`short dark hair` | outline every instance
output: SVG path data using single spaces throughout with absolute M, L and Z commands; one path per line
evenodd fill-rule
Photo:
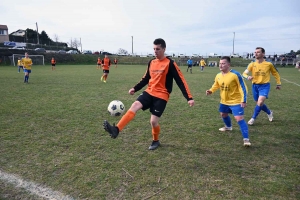
M 166 48 L 166 44 L 164 40 L 162 38 L 158 38 L 154 40 L 153 44 L 156 45 L 161 45 L 162 48 Z
M 256 50 L 259 49 L 263 52 L 261 53 L 265 53 L 265 49 L 261 47 L 257 47 Z
M 229 56 L 222 56 L 220 60 L 226 60 L 229 64 L 231 61 L 231 60 Z

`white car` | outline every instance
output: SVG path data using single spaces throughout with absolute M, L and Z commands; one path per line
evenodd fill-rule
M 238 55 L 240 54 L 231 54 L 230 57 L 233 58 L 240 58 L 242 57 Z
M 187 56 L 184 54 L 179 54 L 178 57 L 186 58 L 185 57 Z
M 70 50 L 65 53 L 69 54 L 77 54 L 79 53 L 75 50 Z
M 199 57 L 199 55 L 197 54 L 192 54 L 192 56 L 190 57 L 195 58 Z
M 11 49 L 24 50 L 25 50 L 25 48 L 20 46 L 15 46 L 9 49 Z

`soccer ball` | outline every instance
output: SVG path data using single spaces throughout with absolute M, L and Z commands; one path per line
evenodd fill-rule
M 109 112 L 111 116 L 118 116 L 122 115 L 125 110 L 125 106 L 124 105 L 121 101 L 117 100 L 113 100 L 113 102 L 112 100 L 108 106 L 108 112 Z

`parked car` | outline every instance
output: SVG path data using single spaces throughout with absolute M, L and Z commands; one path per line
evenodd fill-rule
M 210 58 L 216 57 L 214 58 L 218 57 L 216 58 L 221 58 L 221 56 L 215 53 L 210 53 L 209 55 L 209 59 Z
M 97 51 L 96 51 L 92 54 L 97 55 L 101 54 Z
M 79 54 L 78 51 L 74 50 L 70 50 L 65 53 L 69 54 Z
M 46 50 L 43 48 L 36 48 L 35 51 L 41 53 L 46 53 Z
M 147 54 L 147 57 L 156 57 L 152 54 Z
M 199 57 L 199 55 L 197 54 L 192 54 L 192 56 L 190 57 L 195 58 Z
M 21 50 L 25 50 L 25 48 L 20 46 L 15 46 L 11 48 L 8 49 L 14 49 Z
M 231 54 L 230 57 L 233 58 L 240 58 L 243 57 L 238 54 Z
M 60 50 L 58 51 L 57 52 L 57 53 L 62 54 L 66 54 L 66 51 L 64 50 Z
M 92 54 L 92 51 L 90 50 L 86 50 L 82 51 L 82 54 Z
M 182 57 L 180 58 L 185 58 L 187 56 L 184 54 L 180 54 L 179 53 L 178 58 Z
M 114 55 L 112 53 L 106 52 L 104 51 L 100 53 L 103 55 Z

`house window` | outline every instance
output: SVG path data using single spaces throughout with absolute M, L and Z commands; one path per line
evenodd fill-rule
M 5 33 L 5 31 L 4 30 L 0 30 L 0 35 L 4 35 Z

